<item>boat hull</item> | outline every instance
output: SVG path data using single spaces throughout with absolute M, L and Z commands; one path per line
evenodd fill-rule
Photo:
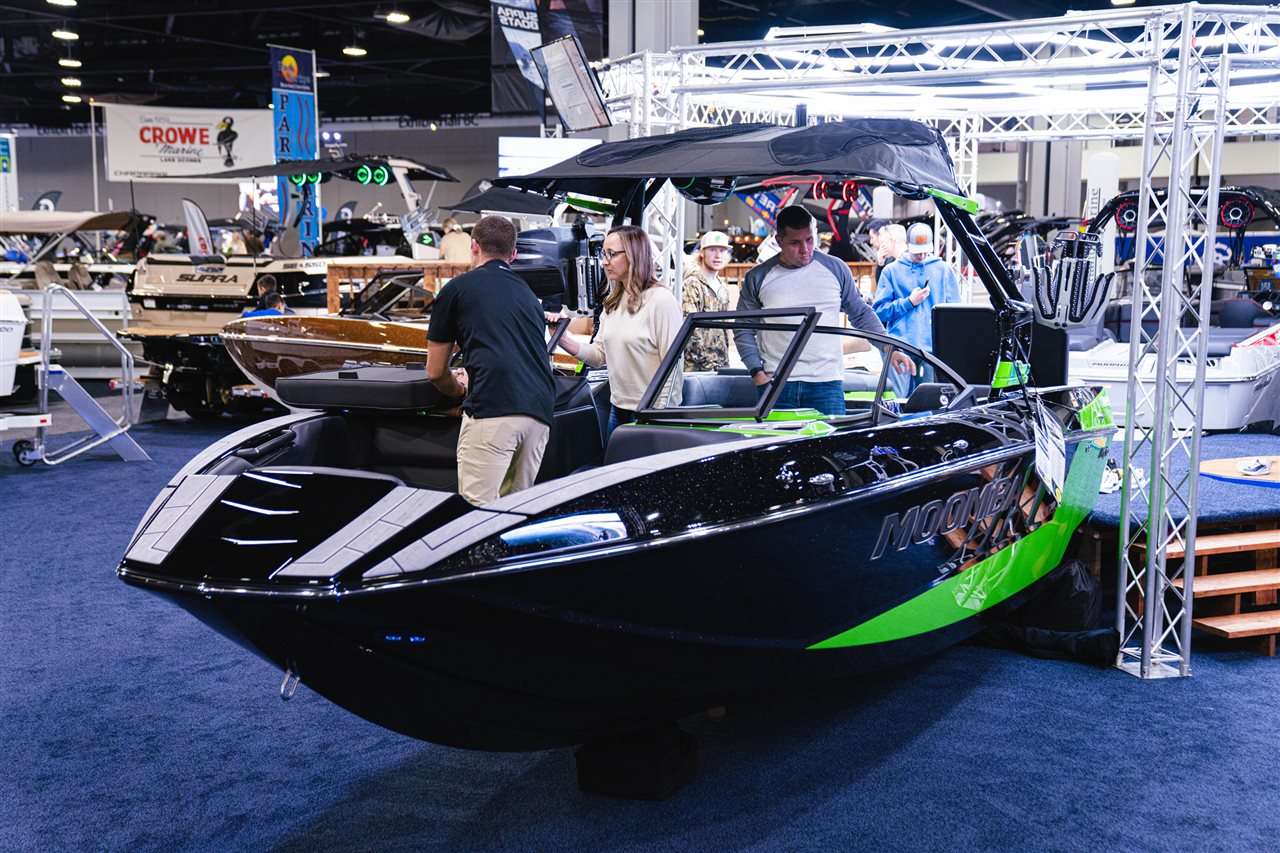
M 426 361 L 426 322 L 379 322 L 336 316 L 285 315 L 237 319 L 225 325 L 221 338 L 231 357 L 244 373 L 260 387 L 272 393 L 279 379 L 308 373 L 340 369 L 347 361 L 398 365 Z
M 938 447 L 976 440 L 979 433 L 926 419 L 872 436 L 836 436 L 664 454 L 627 473 L 624 462 L 536 486 L 522 505 L 513 496 L 481 509 L 412 489 L 407 500 L 446 500 L 417 520 L 358 545 L 320 544 L 320 551 L 352 553 L 339 569 L 308 570 L 303 555 L 278 574 L 279 555 L 264 548 L 260 574 L 218 537 L 251 536 L 259 521 L 206 510 L 170 553 L 149 557 L 146 550 L 167 533 L 146 523 L 120 568 L 121 579 L 171 597 L 202 620 L 296 676 L 315 691 L 366 719 L 411 736 L 458 747 L 495 750 L 541 749 L 645 727 L 778 685 L 856 675 L 926 656 L 961 640 L 1017 603 L 1061 561 L 1068 541 L 1096 497 L 1108 446 L 1098 431 L 1068 435 L 1069 474 L 1061 501 L 1047 500 L 1034 475 L 1033 444 L 1023 440 L 830 495 L 801 494 L 773 473 L 823 464 L 825 458 L 942 433 Z M 629 523 L 629 536 L 605 547 L 502 557 L 493 549 L 546 521 L 627 506 L 627 518 L 653 519 L 653 536 Z M 380 524 L 359 513 L 379 497 L 356 500 L 356 490 L 377 485 L 324 470 L 267 469 L 262 476 L 314 485 L 315 494 L 292 496 L 333 513 L 347 497 L 347 515 L 324 517 L 325 527 L 373 531 Z M 205 481 L 224 505 L 272 505 L 264 488 L 224 474 Z M 288 520 L 272 519 L 270 535 L 291 536 Z M 613 484 L 592 491 L 589 478 Z

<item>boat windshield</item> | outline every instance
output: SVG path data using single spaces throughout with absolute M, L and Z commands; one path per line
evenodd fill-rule
M 343 314 L 349 316 L 376 319 L 385 321 L 398 319 L 409 320 L 426 318 L 436 295 L 422 286 L 423 276 L 419 273 L 384 273 L 376 276 L 360 291 L 353 298 L 350 306 L 343 310 Z
M 640 420 L 753 420 L 782 423 L 838 420 L 844 418 L 877 420 L 886 413 L 897 416 L 906 411 L 926 411 L 944 407 L 966 389 L 965 381 L 935 357 L 895 338 L 849 328 L 820 326 L 813 308 L 690 314 L 639 405 Z M 762 363 L 769 375 L 756 381 L 748 372 L 746 360 Z

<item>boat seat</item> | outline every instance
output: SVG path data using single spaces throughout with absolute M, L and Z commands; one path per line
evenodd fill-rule
M 457 443 L 461 419 L 454 417 L 426 417 L 398 418 L 382 417 L 373 425 L 371 448 L 368 470 L 396 477 L 408 484 L 440 490 L 457 492 Z
M 682 406 L 718 406 L 724 408 L 751 408 L 756 406 L 759 400 L 753 380 L 744 373 L 738 375 L 714 373 L 691 373 L 684 376 L 682 399 Z
M 602 436 L 607 423 L 607 407 L 604 426 L 598 416 L 596 393 L 600 386 L 593 388 L 584 375 L 554 375 L 554 382 L 556 397 L 554 418 L 536 482 L 542 482 L 567 475 L 578 469 L 600 464 L 603 454 Z
M 281 401 L 292 407 L 325 409 L 344 408 L 392 411 L 413 411 L 439 409 L 454 402 L 446 399 L 427 378 L 425 364 L 419 363 L 402 366 L 366 366 L 348 370 L 324 371 L 283 378 L 276 383 L 276 391 Z
M 743 435 L 692 426 L 664 426 L 644 424 L 627 424 L 618 427 L 610 437 L 604 459 L 606 465 L 670 451 L 741 440 Z
M 875 391 L 879 380 L 879 374 L 857 369 L 844 371 L 842 386 L 843 392 L 858 391 Z
M 1254 300 L 1245 298 L 1224 299 L 1217 307 L 1216 314 L 1219 325 L 1224 328 L 1233 328 L 1252 329 L 1256 320 L 1270 318 L 1270 313 Z

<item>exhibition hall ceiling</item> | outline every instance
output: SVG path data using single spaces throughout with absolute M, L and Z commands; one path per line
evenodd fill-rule
M 264 107 L 269 103 L 268 43 L 315 49 L 320 70 L 319 105 L 324 117 L 432 117 L 490 111 L 491 0 L 388 0 L 379 4 L 336 0 L 267 4 L 254 0 L 183 2 L 179 0 L 29 0 L 0 5 L 0 124 L 58 125 L 86 121 L 88 100 L 173 106 Z M 996 0 L 700 0 L 701 41 L 759 39 L 772 26 L 832 25 L 865 22 L 907 29 L 1059 15 L 1068 9 L 1115 9 L 1110 0 L 1020 0 L 1015 4 Z M 539 7 L 580 6 L 588 10 L 608 8 L 608 0 L 537 0 Z M 408 20 L 393 24 L 386 16 L 394 11 Z M 75 39 L 55 38 L 55 30 L 78 35 Z M 343 53 L 352 47 L 365 50 L 361 57 Z M 81 97 L 81 103 L 64 103 L 64 97 Z M 638 0 L 655 6 L 669 0 Z

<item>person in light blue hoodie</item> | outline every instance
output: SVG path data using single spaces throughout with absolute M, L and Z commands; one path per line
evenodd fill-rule
M 907 230 L 906 252 L 897 260 L 887 266 L 880 275 L 872 308 L 889 333 L 925 351 L 932 351 L 932 310 L 935 305 L 960 301 L 959 281 L 951 267 L 934 254 L 933 233 L 926 223 L 915 223 Z M 932 371 L 923 365 L 914 375 L 890 372 L 896 394 L 904 399 L 921 382 L 933 381 Z

